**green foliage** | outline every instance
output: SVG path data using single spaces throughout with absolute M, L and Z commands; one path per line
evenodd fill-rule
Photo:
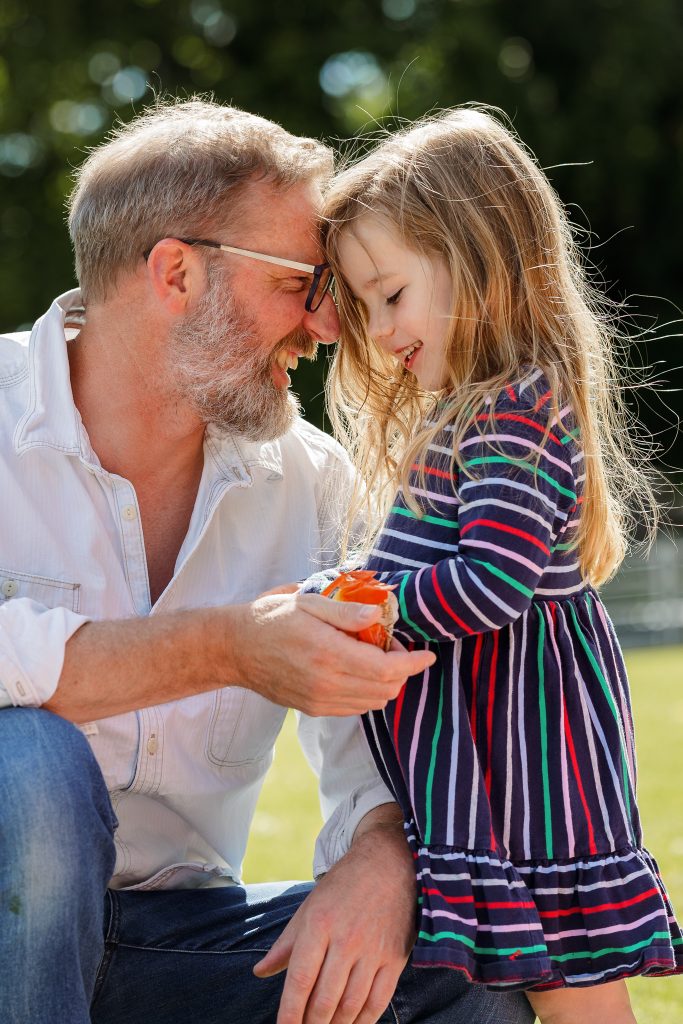
M 612 295 L 639 294 L 663 297 L 667 302 L 638 300 L 641 312 L 670 321 L 682 303 L 677 225 L 683 224 L 683 191 L 680 187 L 683 128 L 680 83 L 683 25 L 677 0 L 545 0 L 516 0 L 339 0 L 333 5 L 294 0 L 283 4 L 268 0 L 138 0 L 134 2 L 70 0 L 0 0 L 0 288 L 1 330 L 32 322 L 54 295 L 74 283 L 69 246 L 63 223 L 63 198 L 69 187 L 69 168 L 79 163 L 87 148 L 101 140 L 116 116 L 127 120 L 158 92 L 184 96 L 201 90 L 274 119 L 295 131 L 338 140 L 376 126 L 374 119 L 392 115 L 411 119 L 435 108 L 477 99 L 503 108 L 544 165 L 575 220 L 587 233 L 588 256 L 614 285 Z M 320 370 L 296 375 L 310 417 L 321 422 Z M 676 363 L 677 342 L 662 340 L 632 357 Z M 654 433 L 674 417 L 661 407 L 643 412 Z

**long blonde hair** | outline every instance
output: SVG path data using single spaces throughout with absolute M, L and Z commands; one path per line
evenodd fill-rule
M 617 357 L 620 334 L 616 306 L 591 284 L 562 204 L 535 159 L 498 114 L 469 105 L 427 118 L 384 139 L 370 154 L 337 175 L 326 193 L 323 234 L 328 257 L 335 272 L 342 333 L 328 380 L 328 404 L 335 431 L 351 453 L 360 476 L 349 521 L 356 519 L 363 504 L 370 539 L 389 507 L 398 480 L 411 504 L 408 482 L 411 464 L 423 465 L 428 446 L 448 422 L 454 425 L 454 459 L 459 462 L 458 445 L 473 417 L 510 382 L 519 380 L 525 366 L 542 369 L 552 391 L 555 415 L 568 401 L 579 429 L 586 465 L 584 500 L 576 541 L 583 578 L 597 586 L 611 576 L 623 560 L 632 526 L 642 517 L 654 535 L 658 509 L 644 466 L 642 445 L 623 397 L 624 371 Z M 340 272 L 339 238 L 368 213 L 390 222 L 410 250 L 445 259 L 453 279 L 452 322 L 447 351 L 449 383 L 439 395 L 421 393 L 413 376 L 369 338 L 364 305 L 353 297 Z

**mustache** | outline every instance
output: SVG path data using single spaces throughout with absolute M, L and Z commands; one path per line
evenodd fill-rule
M 312 361 L 317 357 L 318 349 L 318 343 L 306 332 L 302 329 L 298 328 L 283 338 L 278 344 L 274 350 L 276 354 L 284 350 L 292 350 L 298 352 L 302 358 Z

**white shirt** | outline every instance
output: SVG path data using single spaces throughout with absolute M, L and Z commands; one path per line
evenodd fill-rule
M 66 313 L 81 303 L 78 290 L 59 297 L 30 333 L 0 336 L 0 705 L 41 705 L 54 693 L 63 664 L 65 643 L 85 621 L 160 614 L 181 608 L 247 602 L 274 585 L 301 579 L 337 560 L 338 511 L 350 479 L 350 466 L 333 439 L 301 420 L 279 441 L 257 445 L 208 428 L 204 448 L 204 468 L 190 525 L 168 586 L 152 608 L 136 492 L 127 480 L 104 470 L 90 444 L 71 393 L 64 322 Z M 114 887 L 179 888 L 238 881 L 256 801 L 287 711 L 248 689 L 230 687 L 102 720 L 84 727 L 106 780 L 119 823 Z M 372 808 L 393 799 L 377 775 L 356 718 L 301 718 L 299 733 L 306 754 L 318 774 L 324 826 L 315 848 L 314 875 L 323 873 L 348 850 L 357 823 Z

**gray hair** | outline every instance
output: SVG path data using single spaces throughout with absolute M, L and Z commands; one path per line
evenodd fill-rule
M 195 98 L 187 101 L 158 102 L 128 124 L 115 128 L 107 141 L 92 151 L 75 173 L 75 187 L 69 199 L 69 229 L 75 253 L 76 272 L 85 300 L 102 300 L 121 273 L 132 270 L 138 260 L 162 237 L 204 236 L 218 217 L 238 217 L 240 194 L 249 180 L 262 179 L 284 188 L 332 175 L 333 152 L 317 140 L 296 137 L 275 123 L 233 107 Z

